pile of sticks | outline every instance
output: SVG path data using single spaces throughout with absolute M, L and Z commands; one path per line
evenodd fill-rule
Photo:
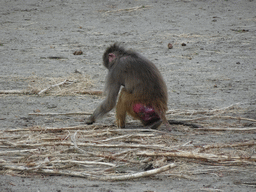
M 0 141 L 0 167 L 4 172 L 27 173 L 25 174 L 34 173 L 52 175 L 59 175 L 83 177 L 89 179 L 108 181 L 112 181 L 133 179 L 143 177 L 154 176 L 161 173 L 167 176 L 180 175 L 181 167 L 188 167 L 194 164 L 208 163 L 208 164 L 225 166 L 236 165 L 255 165 L 256 155 L 247 153 L 239 155 L 232 155 L 232 150 L 246 148 L 249 146 L 255 148 L 256 143 L 254 140 L 246 142 L 240 142 L 228 144 L 224 143 L 199 145 L 194 145 L 192 141 L 184 143 L 177 141 L 171 133 L 139 128 L 135 129 L 119 129 L 114 126 L 106 126 L 98 124 L 96 125 L 87 125 L 71 127 L 52 128 L 46 127 L 34 127 L 19 129 L 9 129 L 1 132 Z M 227 153 L 224 150 L 229 149 Z

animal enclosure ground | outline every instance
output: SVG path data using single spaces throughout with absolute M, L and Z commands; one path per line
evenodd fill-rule
M 132 1 L 11 1 L 0 1 L 0 94 L 0 165 L 1 169 L 0 186 L 1 191 L 222 191 L 254 191 L 256 184 L 255 164 L 256 118 L 256 55 L 256 4 L 254 0 L 225 0 L 212 1 L 192 0 L 150 1 L 146 0 Z M 121 42 L 128 48 L 132 48 L 155 63 L 162 74 L 167 84 L 169 98 L 167 119 L 184 120 L 204 126 L 198 129 L 172 124 L 173 132 L 166 132 L 163 125 L 158 131 L 144 129 L 139 122 L 129 118 L 127 129 L 118 129 L 115 125 L 115 116 L 113 111 L 95 124 L 88 126 L 84 124 L 84 120 L 103 99 L 99 90 L 103 90 L 106 70 L 102 65 L 102 55 L 106 47 L 115 42 Z M 168 43 L 173 45 L 173 49 L 168 49 Z

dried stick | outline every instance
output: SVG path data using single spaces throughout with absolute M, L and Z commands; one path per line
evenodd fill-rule
M 130 149 L 128 150 L 117 153 L 116 152 L 113 156 L 115 157 L 120 156 L 127 153 L 133 152 L 139 149 Z
M 0 90 L 0 94 L 28 94 L 31 92 L 24 90 Z
M 15 132 L 30 131 L 48 131 L 55 132 L 67 130 L 75 130 L 84 129 L 88 126 L 86 125 L 79 125 L 77 126 L 69 127 L 57 128 L 53 127 L 39 128 L 33 128 L 35 127 L 27 128 L 13 129 L 9 129 L 3 131 L 5 132 Z M 94 131 L 89 131 L 92 132 L 96 132 Z
M 244 128 L 198 128 L 195 130 L 210 131 L 255 131 L 256 129 L 256 127 L 246 127 Z
M 81 130 L 92 127 L 90 126 L 92 125 L 80 125 L 76 126 L 68 127 L 57 128 L 53 127 L 37 128 L 36 127 L 15 129 L 8 129 L 1 132 L 0 133 L 7 132 L 14 132 L 31 131 L 50 131 L 55 132 L 67 130 Z M 120 134 L 127 132 L 134 132 L 132 133 L 141 132 L 148 132 L 165 133 L 166 135 L 166 132 L 156 130 L 152 129 L 108 129 L 108 132 L 112 133 L 116 133 Z M 93 131 L 86 131 L 87 132 L 91 132 L 95 133 L 95 130 L 91 130 Z M 81 131 L 81 132 L 85 132 L 85 131 Z
M 92 176 L 91 174 L 83 172 L 69 171 L 65 170 L 67 171 L 56 170 L 58 171 L 47 169 L 41 169 L 30 168 L 23 166 L 7 165 L 1 164 L 0 168 L 1 167 L 2 167 L 6 169 L 16 170 L 23 171 L 39 173 L 45 174 L 58 175 L 70 176 L 81 177 L 89 179 L 92 179 L 104 181 L 119 181 L 133 179 L 155 175 L 162 172 L 166 171 L 177 166 L 173 163 L 164 166 L 160 168 L 155 169 L 143 172 L 142 172 L 131 174 L 116 176 Z
M 180 151 L 178 152 L 140 152 L 136 153 L 136 155 L 149 156 L 157 156 L 174 157 L 187 158 L 198 159 L 202 159 L 204 160 L 217 162 L 220 161 L 230 161 L 235 159 L 238 160 L 244 160 L 237 156 L 229 157 L 231 156 L 219 155 L 202 153 L 190 152 Z M 247 160 L 254 161 L 256 160 L 256 157 L 251 157 L 251 158 Z
M 93 91 L 95 90 L 86 90 L 84 91 L 77 91 L 74 93 L 83 94 L 95 95 L 102 96 L 103 95 L 103 91 L 97 90 Z
M 201 111 L 191 110 L 190 112 L 189 110 L 184 112 L 179 112 L 181 110 L 178 110 L 178 112 L 175 111 L 177 110 L 170 110 L 166 112 L 166 114 L 179 115 L 190 115 L 203 114 L 207 114 L 217 112 L 224 111 L 228 109 L 232 109 L 235 105 L 239 105 L 241 103 L 237 103 L 230 105 L 230 106 L 218 109 L 209 110 Z
M 231 119 L 242 120 L 256 122 L 256 120 L 254 119 L 244 118 L 240 117 L 224 116 L 220 116 L 216 115 L 214 116 L 209 116 L 201 117 L 193 119 L 178 119 L 175 121 L 186 121 L 184 122 L 189 121 L 198 121 L 208 119 L 214 119 L 218 118 L 227 119 Z
M 236 147 L 247 146 L 251 146 L 256 145 L 256 142 L 254 141 L 250 141 L 248 142 L 241 142 L 233 144 L 214 144 L 210 145 L 202 146 L 202 150 L 199 152 L 203 152 L 201 151 L 209 149 L 214 148 L 231 148 Z
M 103 140 L 97 141 L 100 142 L 107 142 L 108 141 L 122 139 L 124 138 L 128 139 L 126 138 L 137 137 L 152 137 L 156 135 L 154 134 L 126 134 L 128 135 L 116 136 L 118 137 L 113 137 Z
M 43 93 L 44 93 L 50 89 L 55 87 L 63 85 L 68 82 L 68 80 L 64 80 L 64 81 L 54 85 L 52 85 L 45 89 L 42 90 L 37 94 L 40 95 Z
M 204 126 L 192 123 L 188 123 L 183 121 L 172 120 L 168 120 L 169 124 L 176 124 L 181 125 L 188 126 L 192 128 L 199 128 Z
M 77 146 L 83 147 L 87 147 L 106 148 L 142 148 L 147 149 L 170 150 L 170 148 L 166 148 L 165 145 L 148 145 L 130 144 L 104 144 L 86 143 L 77 143 L 76 142 Z M 11 147 L 15 147 L 32 148 L 36 148 L 46 146 L 62 146 L 60 145 L 67 146 L 72 146 L 74 145 L 70 142 L 52 142 L 38 143 L 26 144 L 28 143 L 22 144 L 18 144 L 12 143 L 8 141 L 3 142 L 3 143 L 10 146 Z M 75 141 L 74 139 L 73 143 Z
M 129 12 L 141 9 L 144 9 L 148 7 L 152 7 L 148 5 L 144 6 L 140 6 L 129 8 L 115 10 L 109 11 L 104 12 L 107 13 L 111 13 L 124 11 Z
M 105 181 L 120 181 L 134 179 L 138 178 L 151 176 L 168 170 L 172 168 L 176 167 L 176 165 L 175 163 L 171 163 L 171 164 L 166 165 L 162 167 L 155 169 L 143 172 L 142 172 L 131 174 L 116 176 L 108 176 L 98 177 L 98 180 Z
M 0 151 L 0 156 L 11 155 L 11 154 L 18 155 L 24 155 L 24 153 L 30 153 L 36 151 L 38 151 L 38 149 L 32 149 L 28 150 L 26 148 L 25 150 L 21 150 L 7 151 Z
M 84 161 L 68 160 L 57 160 L 53 161 L 49 161 L 52 163 L 72 163 L 80 165 L 81 164 L 96 165 L 104 165 L 114 167 L 116 167 L 116 165 L 111 163 L 100 162 L 92 161 Z
M 201 188 L 198 190 L 202 191 L 213 192 L 224 192 L 224 190 L 219 189 L 205 188 Z
M 108 131 L 114 133 L 118 133 L 133 132 L 131 133 L 138 132 L 151 132 L 162 133 L 166 134 L 166 132 L 157 130 L 155 129 L 143 129 L 137 128 L 139 129 L 113 129 Z
M 74 135 L 71 136 L 71 140 L 74 144 L 74 148 L 80 152 L 80 153 L 85 154 L 89 154 L 91 155 L 105 158 L 110 159 L 121 161 L 129 161 L 127 160 L 119 159 L 113 156 L 108 155 L 94 154 L 90 152 L 84 151 L 84 150 L 79 148 L 77 145 L 76 139 L 76 135 L 78 131 L 77 130 L 74 134 Z M 136 161 L 130 161 L 128 162 L 135 163 L 139 163 Z
M 82 173 L 78 172 L 70 171 L 66 170 L 66 171 L 57 170 L 45 169 L 40 169 L 30 168 L 23 166 L 10 165 L 6 165 L 2 164 L 0 167 L 2 167 L 6 169 L 22 171 L 38 173 L 54 175 L 58 175 L 71 176 L 82 177 L 90 179 L 91 177 L 91 175 L 83 171 Z
M 239 117 L 225 116 L 222 116 L 218 117 L 215 118 L 231 119 L 242 120 L 256 122 L 256 119 L 252 119 Z
M 43 116 L 51 116 L 66 115 L 90 115 L 93 113 L 91 112 L 72 112 L 70 113 L 29 113 L 28 115 Z

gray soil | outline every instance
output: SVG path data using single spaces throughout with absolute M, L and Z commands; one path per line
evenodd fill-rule
M 76 70 L 90 77 L 93 82 L 93 89 L 103 90 L 107 70 L 102 66 L 102 55 L 107 46 L 115 42 L 121 42 L 128 48 L 132 48 L 155 63 L 167 83 L 169 98 L 168 106 L 169 110 L 206 110 L 217 109 L 235 105 L 239 107 L 239 112 L 230 115 L 252 119 L 256 119 L 256 0 L 161 0 L 99 1 L 66 0 L 44 1 L 28 0 L 24 1 L 8 0 L 0 0 L 0 90 L 26 90 L 31 83 L 29 78 L 37 79 L 66 77 L 75 74 Z M 195 175 L 197 179 L 193 180 L 181 177 L 157 177 L 144 178 L 130 181 L 114 182 L 90 181 L 83 178 L 56 176 L 34 175 L 16 175 L 4 174 L 0 175 L 0 191 L 131 191 L 255 191 L 256 181 L 256 174 L 255 164 L 232 167 L 232 171 L 214 172 L 215 167 L 210 167 L 214 171 Z M 0 122 L 2 130 L 35 126 L 43 126 L 56 127 L 82 125 L 83 116 L 68 116 L 52 117 L 28 116 L 35 110 L 39 110 L 43 113 L 92 111 L 102 101 L 102 97 L 86 95 L 55 96 L 50 94 L 45 96 L 8 94 L 0 96 Z M 208 132 L 204 134 L 182 135 L 178 129 L 168 134 L 175 135 L 186 142 L 191 140 L 195 143 L 229 143 L 256 140 L 256 132 Z M 230 120 L 224 121 L 230 126 L 234 124 L 240 127 L 256 127 L 254 121 L 245 121 L 237 122 Z M 98 121 L 98 123 L 113 124 L 115 120 L 113 115 Z M 72 55 L 76 50 L 83 50 L 83 55 Z M 62 57 L 65 59 L 49 59 L 49 57 Z M 208 121 L 216 126 L 221 125 L 213 121 Z M 172 49 L 167 48 L 168 43 L 173 45 Z M 201 164 L 200 170 L 204 168 Z

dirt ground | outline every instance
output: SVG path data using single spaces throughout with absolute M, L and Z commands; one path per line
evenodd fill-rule
M 106 70 L 102 65 L 102 55 L 107 46 L 115 42 L 121 42 L 128 48 L 132 48 L 155 63 L 167 83 L 169 98 L 168 107 L 170 111 L 190 111 L 189 115 L 179 115 L 170 112 L 168 119 L 177 119 L 206 118 L 194 122 L 209 128 L 244 128 L 245 131 L 200 131 L 187 127 L 174 126 L 174 131 L 165 133 L 180 143 L 191 142 L 193 146 L 211 144 L 229 144 L 241 142 L 251 142 L 255 144 L 235 149 L 245 153 L 251 157 L 255 156 L 256 130 L 247 131 L 246 128 L 256 128 L 256 1 L 252 0 L 150 0 L 109 1 L 54 0 L 41 1 L 31 0 L 0 0 L 0 90 L 27 90 L 31 94 L 0 94 L 0 127 L 2 136 L 0 140 L 0 191 L 106 191 L 202 191 L 255 191 L 256 183 L 256 172 L 255 161 L 237 165 L 215 165 L 208 163 L 197 163 L 192 161 L 187 171 L 182 168 L 184 161 L 168 159 L 168 161 L 177 161 L 178 165 L 174 170 L 175 174 L 161 174 L 150 177 L 125 181 L 101 181 L 69 176 L 53 176 L 6 169 L 3 165 L 11 161 L 8 156 L 1 155 L 7 150 L 3 131 L 14 129 L 36 127 L 67 127 L 84 125 L 84 115 L 36 116 L 28 114 L 37 112 L 47 113 L 90 112 L 102 101 L 102 97 L 93 95 L 75 94 L 73 92 L 87 89 L 103 90 Z M 32 93 L 61 82 L 66 79 L 75 81 L 64 89 L 63 87 L 54 88 L 49 92 L 40 96 Z M 96 125 L 113 125 L 116 119 L 112 114 L 98 121 Z M 208 120 L 206 115 L 193 113 L 199 111 L 217 110 L 224 113 L 216 114 Z M 128 128 L 139 126 L 139 122 L 130 120 Z M 83 51 L 83 55 L 73 55 L 74 51 Z M 173 49 L 168 49 L 168 43 L 173 45 Z M 226 118 L 216 117 L 223 114 Z M 164 125 L 160 128 L 164 132 Z M 191 162 L 186 161 L 186 166 Z

